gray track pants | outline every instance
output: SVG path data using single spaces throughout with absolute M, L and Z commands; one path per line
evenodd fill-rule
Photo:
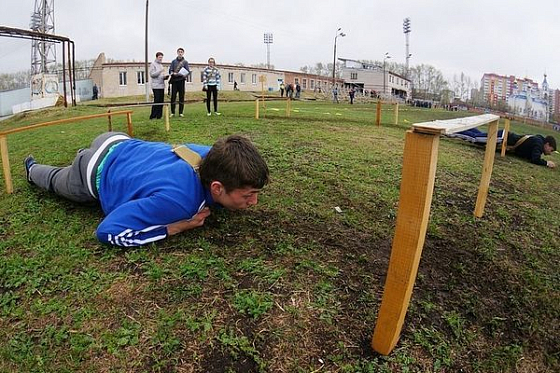
M 37 164 L 33 165 L 30 170 L 30 179 L 34 184 L 43 189 L 54 193 L 70 200 L 78 202 L 93 202 L 97 201 L 97 191 L 95 185 L 95 179 L 97 171 L 97 167 L 107 152 L 110 147 L 118 142 L 129 139 L 129 135 L 118 132 L 107 132 L 94 139 L 90 148 L 79 150 L 71 166 L 63 167 L 56 167 L 47 165 Z

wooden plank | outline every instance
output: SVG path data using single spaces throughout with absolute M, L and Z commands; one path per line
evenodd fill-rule
M 379 353 L 386 355 L 390 353 L 398 341 L 410 300 L 416 277 L 423 247 L 428 223 L 436 172 L 439 141 L 439 136 L 419 133 L 410 130 L 406 133 L 398 213 L 390 260 L 381 305 L 372 340 L 372 348 Z
M 499 116 L 492 114 L 484 114 L 482 115 L 445 120 L 438 120 L 427 122 L 413 124 L 413 127 L 416 132 L 450 134 L 466 130 L 490 123 L 494 121 L 499 120 Z
M 505 119 L 505 124 L 501 149 L 501 157 L 505 157 L 505 155 L 507 148 L 507 142 L 510 126 L 510 119 Z
M 6 191 L 9 195 L 13 193 L 13 187 L 10 168 L 9 155 L 7 141 L 7 136 L 0 136 L 0 150 L 4 175 Z
M 489 125 L 483 168 L 474 214 L 477 217 L 482 217 L 488 193 L 495 155 L 498 125 L 498 120 L 496 120 Z
M 398 101 L 395 105 L 394 112 L 394 124 L 396 125 L 398 124 L 399 110 L 399 105 Z
M 255 102 L 255 119 L 259 119 L 259 99 L 256 99 Z
M 110 109 L 107 111 L 108 117 L 108 131 L 111 132 L 113 131 L 112 118 L 110 114 L 111 114 L 111 110 Z
M 129 136 L 132 137 L 133 137 L 133 127 L 131 115 L 131 111 L 130 113 L 127 113 L 127 131 Z
M 377 101 L 376 114 L 376 123 L 378 127 L 380 126 L 381 116 L 381 100 L 379 100 Z
M 163 111 L 164 109 L 164 117 L 166 133 L 170 131 L 169 112 L 169 104 L 164 104 Z
M 119 111 L 117 112 L 112 112 L 90 115 L 78 117 L 70 118 L 47 122 L 37 124 L 18 128 L 13 129 L 0 132 L 0 136 L 26 131 L 32 129 L 66 123 L 69 123 L 78 121 L 91 119 L 109 116 L 122 115 L 126 114 L 127 115 L 132 114 L 132 111 Z

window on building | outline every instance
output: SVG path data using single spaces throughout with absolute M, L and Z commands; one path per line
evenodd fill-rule
M 186 82 L 192 82 L 192 73 L 189 73 L 186 77 Z
M 305 89 L 307 88 L 307 79 L 303 78 L 305 79 L 302 79 L 302 88 Z
M 299 79 L 297 78 L 295 78 L 294 82 L 295 84 L 299 84 Z
M 137 71 L 137 81 L 138 85 L 144 85 L 145 83 L 145 72 L 143 71 Z
M 315 88 L 314 84 L 315 82 L 312 78 L 310 81 L 310 89 L 314 89 Z
M 126 86 L 127 84 L 127 72 L 119 72 L 119 85 L 122 86 Z
M 246 82 L 246 73 L 241 73 L 240 78 L 240 82 L 241 84 L 245 84 Z
M 201 71 L 200 77 L 200 81 L 203 82 L 204 82 L 204 71 Z
M 234 73 L 230 72 L 229 74 L 228 72 L 228 81 L 229 83 L 233 83 L 234 81 Z
M 351 75 L 351 80 L 357 80 L 358 78 L 358 73 L 356 72 L 352 72 Z
M 252 74 L 252 84 L 257 84 L 257 74 Z

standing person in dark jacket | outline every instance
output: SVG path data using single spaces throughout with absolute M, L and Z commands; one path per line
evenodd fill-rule
M 151 79 L 151 83 L 155 105 L 152 105 L 150 119 L 161 119 L 163 106 L 161 105 L 164 101 L 165 81 L 168 77 L 168 74 L 165 73 L 163 63 L 162 65 L 163 56 L 163 52 L 156 52 L 156 58 L 150 66 L 149 72 Z
M 188 63 L 184 57 L 184 48 L 177 48 L 177 57 L 172 62 L 169 69 L 171 89 L 171 116 L 174 116 L 175 112 L 175 102 L 178 92 L 179 98 L 179 113 L 180 117 L 183 117 L 184 104 L 185 88 L 185 82 L 187 75 L 191 73 Z
M 208 58 L 208 65 L 203 71 L 203 88 L 206 92 L 207 100 L 206 98 L 207 116 L 211 116 L 211 111 L 210 100 L 213 95 L 213 101 L 214 111 L 215 115 L 222 115 L 218 110 L 218 105 L 217 98 L 218 92 L 221 82 L 221 77 L 219 71 L 215 66 L 215 58 Z
M 139 246 L 148 244 L 203 225 L 210 212 L 208 206 L 218 205 L 230 210 L 242 210 L 257 204 L 259 191 L 269 182 L 269 172 L 268 167 L 256 148 L 247 138 L 235 135 L 220 139 L 211 146 L 188 144 L 173 148 L 169 144 L 133 139 L 123 133 L 109 132 L 96 137 L 89 148 L 78 151 L 71 166 L 60 167 L 38 164 L 31 155 L 24 160 L 27 180 L 38 187 L 79 203 L 99 202 L 106 216 L 96 230 L 96 235 L 101 242 L 122 246 Z

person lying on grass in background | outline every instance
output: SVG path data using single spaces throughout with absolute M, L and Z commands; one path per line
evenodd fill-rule
M 217 205 L 230 210 L 242 210 L 257 204 L 258 194 L 269 181 L 269 171 L 267 165 L 254 145 L 246 138 L 235 135 L 220 139 L 212 146 L 189 144 L 173 149 L 171 145 L 134 139 L 123 133 L 109 132 L 96 137 L 89 148 L 79 150 L 71 166 L 60 167 L 38 164 L 30 154 L 24 161 L 27 180 L 38 187 L 79 203 L 99 202 L 106 216 L 97 229 L 96 234 L 100 242 L 122 246 L 142 246 L 203 225 L 210 212 L 208 206 Z
M 538 165 L 546 166 L 550 168 L 555 168 L 556 166 L 554 162 L 549 160 L 548 161 L 541 158 L 542 154 L 548 155 L 557 150 L 556 140 L 553 136 L 531 135 L 519 135 L 509 131 L 507 141 L 507 151 L 511 152 L 520 157 L 527 159 L 532 163 Z M 487 138 L 487 133 L 481 131 L 475 128 L 463 131 L 457 133 L 475 138 Z

